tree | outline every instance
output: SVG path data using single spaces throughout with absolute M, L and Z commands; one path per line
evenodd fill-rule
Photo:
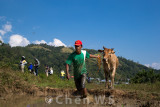
M 144 70 L 140 72 L 139 72 L 131 79 L 131 83 L 153 83 L 157 81 L 159 81 L 159 76 L 160 74 L 157 74 L 153 72 L 155 71 L 151 70 L 149 72 Z

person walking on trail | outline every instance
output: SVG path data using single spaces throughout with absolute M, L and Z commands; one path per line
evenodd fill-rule
M 36 58 L 35 59 L 35 65 L 34 63 L 35 71 L 35 75 L 38 76 L 38 68 L 40 64 L 39 60 Z
M 61 74 L 61 78 L 63 81 L 65 77 L 65 73 L 62 69 Z
M 79 40 L 78 39 L 75 43 L 75 51 L 69 55 L 68 59 L 66 61 L 66 77 L 69 81 L 70 76 L 69 73 L 69 64 L 70 66 L 73 61 L 74 73 L 74 77 L 75 85 L 77 89 L 77 91 L 81 93 L 81 97 L 84 98 L 88 97 L 87 96 L 87 89 L 85 87 L 86 75 L 87 71 L 86 69 L 85 58 L 97 58 L 101 57 L 99 55 L 97 56 L 90 54 L 86 51 L 85 50 L 81 50 L 82 48 L 82 42 Z
M 49 71 L 49 66 L 47 64 L 45 67 L 45 72 L 47 77 L 48 77 Z
M 20 64 L 21 70 L 24 74 L 24 70 L 26 63 L 27 65 L 27 61 L 25 60 L 25 56 L 22 56 L 21 59 Z
M 33 71 L 33 66 L 31 62 L 28 68 L 29 71 L 32 75 Z
M 49 74 L 52 75 L 53 73 L 53 69 L 54 68 L 50 67 L 50 70 Z

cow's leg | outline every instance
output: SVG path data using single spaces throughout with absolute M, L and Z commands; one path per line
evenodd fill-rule
M 108 74 L 109 72 L 108 78 L 109 76 L 109 83 L 108 81 L 109 85 L 108 83 L 109 90 L 111 87 L 111 81 L 112 77 L 111 79 L 112 71 L 113 70 L 109 70 Z
M 109 82 L 108 81 L 109 75 L 107 71 L 105 71 L 105 77 L 106 83 L 105 81 L 105 86 L 108 90 L 109 86 Z
M 111 89 L 114 89 L 114 80 L 116 69 L 114 66 L 111 76 Z

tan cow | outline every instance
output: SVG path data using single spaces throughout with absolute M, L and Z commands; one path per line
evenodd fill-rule
M 98 50 L 99 52 L 103 52 L 103 64 L 105 76 L 106 82 L 106 88 L 110 88 L 114 89 L 114 79 L 117 67 L 118 67 L 119 63 L 117 56 L 116 56 L 114 51 L 112 47 L 112 49 L 109 49 L 104 47 L 103 46 L 104 50 Z M 111 80 L 111 84 L 109 84 L 109 77 Z

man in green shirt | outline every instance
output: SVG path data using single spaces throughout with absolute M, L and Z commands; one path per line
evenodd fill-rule
M 78 39 L 75 43 L 75 51 L 71 54 L 69 56 L 66 62 L 66 77 L 69 81 L 70 76 L 69 75 L 69 64 L 70 66 L 72 62 L 73 63 L 74 71 L 74 79 L 77 90 L 77 91 L 81 92 L 82 96 L 82 98 L 86 98 L 87 96 L 87 89 L 85 88 L 86 74 L 87 72 L 85 62 L 85 58 L 97 58 L 101 56 L 97 55 L 99 56 L 92 55 L 85 51 L 86 50 L 81 50 L 82 48 L 82 42 L 79 40 Z

